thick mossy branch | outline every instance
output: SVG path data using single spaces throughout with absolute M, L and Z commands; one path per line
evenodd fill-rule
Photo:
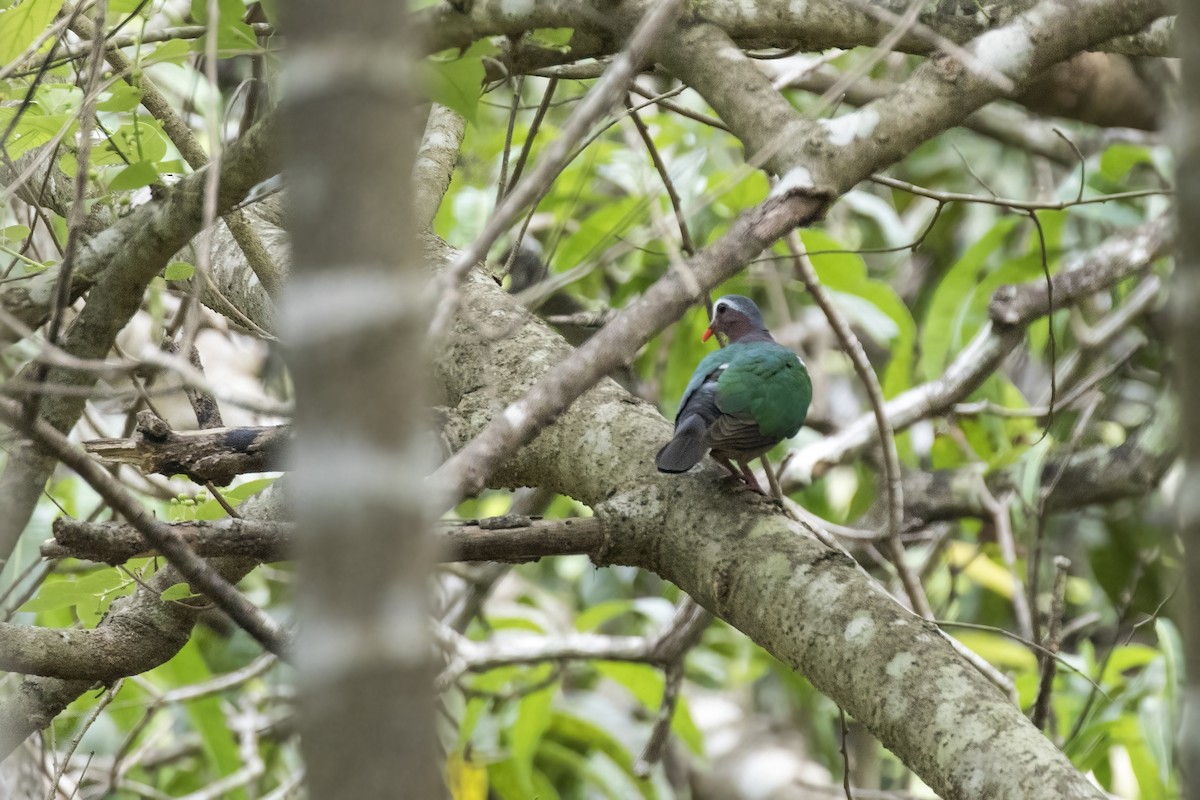
M 867 727 L 945 798 L 1051 798 L 1100 796 L 1049 741 L 935 630 L 901 607 L 845 556 L 824 546 L 769 501 L 738 490 L 714 463 L 682 476 L 662 476 L 653 465 L 654 451 L 670 436 L 671 426 L 656 410 L 606 379 L 589 391 L 494 474 L 489 484 L 499 487 L 545 486 L 590 503 L 611 534 L 604 561 L 642 567 L 659 573 L 809 679 Z M 458 414 L 446 434 L 459 448 L 558 362 L 577 357 L 559 337 L 517 305 L 488 279 L 478 276 L 464 287 L 463 312 L 436 365 L 445 403 L 457 406 Z M 498 341 L 479 337 L 479 324 L 514 332 Z

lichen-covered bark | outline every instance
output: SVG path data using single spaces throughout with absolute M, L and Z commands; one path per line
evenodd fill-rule
M 95 284 L 82 311 L 71 325 L 59 346 L 78 358 L 97 359 L 105 358 L 119 333 L 140 306 L 147 286 L 175 253 L 203 228 L 203 187 L 207 174 L 201 170 L 184 179 L 161 199 L 150 202 L 88 240 L 79 251 L 75 271 L 81 282 Z M 0 480 L 0 562 L 6 561 L 29 518 L 55 462 L 26 441 L 13 447 Z M 220 212 L 240 201 L 253 186 L 278 171 L 279 157 L 275 141 L 278 120 L 272 115 L 259 123 L 229 149 L 222 163 L 217 205 Z M 45 395 L 40 404 L 39 415 L 60 431 L 70 431 L 81 414 L 87 397 L 82 392 Z M 95 383 L 96 374 L 56 367 L 49 369 L 44 379 L 50 384 L 85 387 Z M 46 312 L 48 296 L 36 298 L 42 305 L 22 309 L 32 315 Z M 31 317 L 36 326 L 42 319 Z
M 810 51 L 839 47 L 849 48 L 876 43 L 892 30 L 892 20 L 906 11 L 909 0 L 872 0 L 858 5 L 838 0 L 757 0 L 751 3 L 728 0 L 693 0 L 692 15 L 723 28 L 741 44 L 794 46 Z M 541 0 L 531 3 L 508 0 L 476 0 L 469 4 L 439 4 L 419 14 L 427 33 L 424 42 L 428 52 L 463 46 L 485 36 L 520 33 L 537 28 L 570 27 L 612 32 L 611 3 L 582 0 Z M 967 14 L 942 11 L 946 4 L 927 1 L 918 22 L 953 42 L 962 43 L 1034 6 L 1034 0 L 1021 0 L 988 4 Z M 1165 20 L 1143 32 L 1100 45 L 1104 49 L 1139 55 L 1168 55 L 1170 45 L 1171 21 Z M 932 38 L 914 32 L 902 37 L 897 46 L 902 52 L 926 54 L 938 49 Z M 645 10 L 653 0 L 622 3 L 622 7 Z M 886 13 L 871 13 L 871 7 Z
M 1077 798 L 1101 796 L 992 684 L 954 652 L 941 633 L 900 606 L 845 556 L 820 544 L 804 527 L 780 513 L 771 502 L 737 488 L 714 463 L 683 476 L 665 476 L 654 469 L 653 454 L 672 429 L 658 411 L 606 379 L 578 400 L 562 416 L 493 475 L 492 486 L 546 486 L 589 503 L 611 533 L 601 561 L 647 568 L 674 582 L 701 603 L 807 677 L 867 727 L 945 798 Z M 574 356 L 563 340 L 517 306 L 486 277 L 475 276 L 464 289 L 464 309 L 436 365 L 444 401 L 459 411 L 446 435 L 459 448 L 558 361 Z M 512 336 L 490 341 L 478 335 L 477 324 L 514 331 Z

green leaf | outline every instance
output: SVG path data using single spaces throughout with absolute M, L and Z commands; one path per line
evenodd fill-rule
M 512 752 L 518 779 L 522 786 L 528 788 L 528 795 L 532 797 L 533 759 L 544 734 L 549 725 L 551 704 L 559 684 L 556 682 L 546 688 L 527 695 L 519 702 L 516 721 L 509 735 L 510 748 Z
M 113 177 L 109 184 L 110 191 L 123 191 L 137 189 L 151 184 L 158 180 L 159 175 L 154 164 L 148 161 L 138 161 L 124 168 Z
M 626 774 L 633 778 L 633 770 L 634 758 L 614 735 L 590 719 L 565 711 L 556 710 L 552 715 L 550 727 L 547 733 L 548 744 L 562 744 L 575 750 L 598 751 L 604 754 Z M 658 796 L 651 781 L 634 778 L 635 784 L 643 797 L 652 798 Z
M 64 130 L 63 138 L 68 140 L 77 124 L 71 115 L 45 115 L 40 108 L 31 108 L 20 119 L 16 127 L 5 144 L 9 157 L 15 159 L 29 150 L 49 142 Z M 16 107 L 0 107 L 0 128 L 6 128 L 17 111 Z
M 181 281 L 190 279 L 195 274 L 195 266 L 189 263 L 176 261 L 168 264 L 164 270 L 163 276 L 166 281 Z
M 573 34 L 573 28 L 541 28 L 530 31 L 529 42 L 537 46 L 562 52 L 567 52 L 569 48 L 568 44 Z
M 149 51 L 145 49 L 140 50 L 142 56 L 140 64 L 145 65 L 157 63 L 167 63 L 182 64 L 191 54 L 191 43 L 185 40 L 173 39 L 158 45 Z
M 869 277 L 866 263 L 860 255 L 842 251 L 850 249 L 821 230 L 811 229 L 802 232 L 802 238 L 821 283 L 835 293 L 834 302 L 843 310 L 870 330 L 884 343 L 890 343 L 892 356 L 880 381 L 886 397 L 892 397 L 910 386 L 916 336 L 916 324 L 908 308 L 889 284 Z M 877 310 L 878 314 L 867 314 L 867 309 Z
M 210 696 L 183 704 L 189 719 L 199 734 L 206 760 L 221 778 L 231 774 L 242 766 L 236 741 L 222 710 L 222 699 L 217 696 Z M 194 637 L 169 661 L 155 670 L 150 674 L 165 680 L 169 686 L 176 687 L 199 684 L 212 678 L 212 673 L 202 659 Z M 246 790 L 242 787 L 223 796 L 237 800 L 247 800 Z
M 176 601 L 185 599 L 196 596 L 191 590 L 188 584 L 184 583 L 177 583 L 162 592 L 160 599 L 164 601 Z
M 918 371 L 924 380 L 933 380 L 940 376 L 952 352 L 959 351 L 965 342 L 963 317 L 984 275 L 984 268 L 1005 239 L 1023 219 L 1013 215 L 1000 218 L 948 271 L 935 292 L 924 320 L 921 341 L 921 354 Z
M 479 40 L 459 57 L 452 60 L 446 60 L 432 57 L 419 64 L 419 74 L 431 100 L 456 111 L 474 125 L 476 118 L 476 112 L 485 75 L 482 56 L 496 51 L 493 45 L 486 40 Z
M 0 228 L 0 243 L 11 246 L 15 246 L 23 243 L 25 239 L 29 236 L 30 228 L 24 225 L 12 225 L 4 228 Z
M 124 112 L 131 111 L 141 103 L 142 91 L 137 87 L 124 83 L 117 83 L 112 86 L 108 93 L 108 97 L 97 103 L 97 109 L 102 112 Z
M 8 64 L 28 48 L 46 29 L 62 6 L 62 0 L 26 0 L 0 11 L 0 65 Z
M 580 613 L 575 620 L 576 630 L 583 632 L 592 631 L 609 621 L 623 614 L 635 611 L 633 600 L 629 599 L 617 599 L 603 602 L 595 605 Z
M 83 92 L 79 87 L 69 84 L 49 83 L 40 87 L 37 93 L 36 103 L 44 111 L 47 116 L 60 115 L 72 116 L 79 112 L 83 99 Z
M 564 269 L 577 266 L 599 252 L 615 237 L 625 232 L 644 210 L 638 197 L 627 196 L 604 204 L 579 222 L 578 229 L 563 240 L 555 257 L 555 264 Z
M 222 491 L 223 498 L 231 505 L 236 507 L 250 497 L 263 491 L 275 482 L 276 478 L 261 478 L 244 482 L 231 489 Z M 218 501 L 211 499 L 197 505 L 194 510 L 194 520 L 215 520 L 227 518 L 228 514 Z
M 1113 181 L 1119 182 L 1124 180 L 1135 166 L 1145 163 L 1153 164 L 1153 159 L 1148 148 L 1124 143 L 1117 143 L 1105 150 L 1100 159 L 1100 171 L 1103 176 Z
M 620 662 L 598 662 L 594 665 L 599 673 L 622 685 L 649 711 L 656 713 L 661 705 L 665 685 L 665 681 L 661 671 L 654 667 L 644 664 Z M 693 752 L 699 754 L 703 752 L 703 735 L 694 723 L 683 697 L 678 696 L 672 720 L 672 731 L 683 740 Z
M 983 631 L 954 631 L 954 637 L 991 664 L 1001 668 L 1032 672 L 1037 669 L 1037 658 L 1024 645 L 999 634 Z
M 22 605 L 18 610 L 24 612 L 43 612 L 72 607 L 79 603 L 92 599 L 92 594 L 85 590 L 80 589 L 77 581 L 62 579 L 53 581 L 48 579 L 41 587 L 35 596 Z

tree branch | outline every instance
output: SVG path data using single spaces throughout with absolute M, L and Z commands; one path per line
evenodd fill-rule
M 151 517 L 140 503 L 111 475 L 50 425 L 39 419 L 27 420 L 19 403 L 0 399 L 0 420 L 31 437 L 37 445 L 71 468 L 81 477 L 117 512 L 125 516 L 189 583 L 194 591 L 204 594 L 269 651 L 282 657 L 286 650 L 286 636 L 276 623 L 243 596 L 218 573 L 192 552 L 185 543 L 168 525 Z
M 634 565 L 655 571 L 796 669 L 871 730 L 943 797 L 1036 798 L 1093 797 L 1100 795 L 994 686 L 938 633 L 890 599 L 850 559 L 823 546 L 767 500 L 731 489 L 716 464 L 707 463 L 685 476 L 664 476 L 653 467 L 653 451 L 670 436 L 670 425 L 653 409 L 606 380 L 587 392 L 529 444 L 502 460 L 487 484 L 498 487 L 537 485 L 573 496 L 592 506 L 611 536 L 601 562 Z M 582 349 L 572 356 L 563 341 L 513 303 L 492 281 L 483 278 L 465 283 L 462 314 L 435 365 L 444 401 L 459 411 L 444 432 L 454 447 L 462 447 L 536 381 L 581 358 Z M 466 321 L 486 315 L 489 322 L 513 333 L 499 350 Z
M 486 428 L 474 442 L 443 465 L 433 477 L 447 504 L 480 490 L 490 471 L 559 415 L 580 394 L 618 366 L 629 361 L 650 337 L 678 318 L 687 307 L 791 229 L 819 218 L 833 198 L 880 168 L 907 155 L 917 144 L 955 124 L 997 93 L 993 85 L 945 61 L 932 62 L 922 67 L 892 95 L 833 121 L 807 122 L 798 118 L 787 124 L 788 113 L 760 86 L 752 85 L 760 107 L 740 107 L 735 116 L 730 92 L 738 87 L 704 64 L 723 53 L 722 71 L 745 81 L 752 80 L 744 54 L 726 46 L 719 31 L 703 24 L 685 28 L 693 60 L 679 56 L 676 69 L 722 114 L 747 146 L 779 170 L 791 164 L 776 190 L 763 204 L 743 214 L 720 240 L 659 280 L 637 301 L 578 350 L 576 357 L 558 365 L 543 381 Z M 1093 42 L 1142 26 L 1163 13 L 1159 0 L 1088 0 L 1087 24 L 1081 24 L 1078 2 L 1046 0 L 1034 12 L 982 37 L 969 48 L 978 58 L 1020 83 L 1046 66 Z M 1017 337 L 991 344 L 993 364 L 1016 343 Z M 781 135 L 766 143 L 759 132 L 760 125 Z M 669 59 L 678 50 L 660 42 Z M 456 270 L 469 261 L 460 255 L 454 261 Z
M 548 556 L 584 554 L 602 562 L 608 539 L 603 524 L 595 518 L 577 518 L 558 520 L 537 520 L 521 517 L 479 520 L 477 524 L 444 524 L 438 532 L 439 557 L 442 562 L 479 561 L 522 563 Z M 169 526 L 197 555 L 204 557 L 240 557 L 263 563 L 292 558 L 295 527 L 291 522 L 227 519 L 216 521 L 175 522 Z M 41 544 L 43 558 L 73 557 L 111 564 L 120 564 L 132 558 L 155 555 L 159 551 L 133 524 L 115 522 L 92 522 L 61 517 L 53 523 L 54 539 Z
M 62 349 L 75 357 L 89 359 L 104 358 L 118 334 L 139 307 L 146 287 L 173 255 L 200 231 L 203 218 L 203 188 L 208 177 L 206 168 L 187 176 L 160 198 L 143 205 L 82 245 L 74 270 L 75 278 L 94 285 L 87 304 L 68 330 Z M 19 446 L 12 451 L 0 481 L 0 561 L 6 561 L 30 515 L 55 462 L 34 448 Z M 227 211 L 255 185 L 279 170 L 279 154 L 274 140 L 279 117 L 270 114 L 228 148 L 222 161 L 218 211 Z M 58 271 L 51 269 L 29 281 L 23 301 L 9 310 L 32 327 L 42 324 L 49 312 L 49 290 Z M 65 394 L 45 397 L 40 407 L 45 421 L 61 432 L 71 429 L 81 413 L 86 397 Z M 55 367 L 48 372 L 47 383 L 91 387 L 95 375 Z
M 729 32 L 734 39 L 746 45 L 797 45 L 809 51 L 875 45 L 893 28 L 876 10 L 880 9 L 896 16 L 905 12 L 907 0 L 872 0 L 859 7 L 841 0 L 807 0 L 801 14 L 786 0 L 765 0 L 749 6 L 728 0 L 707 0 L 697 7 L 705 19 Z M 571 27 L 611 36 L 611 15 L 608 5 L 584 0 L 547 0 L 518 10 L 500 0 L 476 0 L 468 6 L 436 5 L 417 13 L 416 18 L 425 29 L 424 46 L 427 53 L 466 46 L 483 37 L 501 35 L 515 36 L 537 28 Z M 928 3 L 917 21 L 938 35 L 961 45 L 1033 6 L 1035 0 L 1021 0 L 988 6 L 988 12 L 969 15 L 939 12 L 940 5 Z M 1163 18 L 1134 33 L 1099 43 L 1095 47 L 1132 55 L 1169 56 L 1174 18 Z M 928 37 L 914 32 L 902 37 L 896 46 L 902 53 L 929 54 L 936 48 Z M 650 0 L 625 5 L 646 7 Z
M 917 421 L 943 413 L 972 392 L 991 374 L 1023 338 L 1025 329 L 1034 319 L 1047 313 L 1048 297 L 1045 281 L 1040 279 L 1015 287 L 1003 287 L 995 292 L 1003 310 L 1004 324 L 986 326 L 960 353 L 940 378 L 902 393 L 886 403 L 887 414 L 894 430 L 902 430 Z M 1156 259 L 1170 250 L 1174 240 L 1173 225 L 1170 217 L 1164 217 L 1112 237 L 1094 249 L 1074 258 L 1053 278 L 1055 309 L 1075 303 L 1151 265 Z M 861 452 L 875 440 L 874 417 L 869 411 L 841 430 L 796 452 L 780 479 L 785 491 L 792 491 L 807 485 L 827 468 Z M 1008 302 L 1009 297 L 1021 299 L 1019 305 Z
M 1116 448 L 1094 447 L 1068 456 L 1047 458 L 1041 473 L 1041 487 L 1047 490 L 1052 479 L 1061 471 L 1061 477 L 1046 499 L 1046 512 L 1059 512 L 1145 494 L 1156 486 L 1176 459 L 1179 451 L 1179 403 L 1172 394 L 1164 392 L 1156 401 L 1150 420 Z M 983 487 L 995 495 L 1020 487 L 1022 463 L 985 474 L 980 466 L 969 466 L 956 469 L 905 474 L 906 513 L 910 520 L 926 523 L 968 517 L 984 519 L 989 516 L 986 500 L 982 495 Z
M 210 481 L 219 486 L 227 485 L 239 474 L 280 470 L 284 468 L 286 452 L 292 441 L 290 426 L 222 428 L 180 432 L 171 431 L 161 419 L 162 428 L 149 430 L 140 415 L 135 437 L 96 439 L 83 442 L 84 449 L 105 464 L 132 464 L 145 474 L 157 473 L 169 477 L 182 473 L 201 486 Z

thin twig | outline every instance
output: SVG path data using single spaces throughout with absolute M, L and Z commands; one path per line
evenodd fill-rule
M 0 420 L 26 434 L 56 458 L 71 468 L 117 511 L 139 530 L 195 590 L 202 592 L 269 651 L 283 658 L 287 648 L 287 636 L 276 623 L 248 600 L 202 559 L 194 554 L 180 536 L 166 524 L 153 518 L 135 498 L 101 466 L 69 441 L 65 436 L 41 419 L 28 420 L 24 415 L 20 405 L 0 398 Z
M 1056 655 L 1061 647 L 1063 619 L 1068 572 L 1071 562 L 1063 556 L 1057 556 L 1054 561 L 1056 576 L 1054 584 L 1052 606 L 1048 623 L 1049 627 L 1046 639 L 1046 649 Z M 1040 730 L 1044 729 L 1049 719 L 1051 699 L 1055 674 L 1058 661 L 1053 657 L 1045 657 L 1043 661 L 1038 695 L 1036 700 L 1032 717 L 1032 724 Z
M 894 433 L 887 416 L 882 388 L 857 337 L 820 282 L 798 234 L 793 231 L 787 236 L 798 275 L 826 317 L 855 369 L 867 392 L 875 417 L 880 444 L 883 451 L 889 515 L 889 534 L 884 543 L 890 559 L 894 564 L 914 612 L 927 619 L 932 619 L 933 614 L 918 577 L 912 571 L 905 560 L 905 553 L 900 537 L 904 522 L 904 507 L 902 477 Z
M 1054 210 L 1063 210 L 1077 206 L 1104 203 L 1116 201 L 1174 194 L 1173 189 L 1158 189 L 1136 190 L 1102 195 L 1093 197 L 1054 202 L 1032 201 L 933 190 L 880 174 L 876 174 L 869 177 L 872 182 L 917 195 L 933 199 L 943 203 L 958 202 L 978 203 L 1025 211 Z
M 684 673 L 684 659 L 688 650 L 697 643 L 704 630 L 713 619 L 711 614 L 686 595 L 677 607 L 676 613 L 671 622 L 657 638 L 654 649 L 659 657 L 668 661 L 664 671 L 664 691 L 659 710 L 649 738 L 634 766 L 634 774 L 643 778 L 648 777 L 654 765 L 661 761 L 670 730 Z
M 68 765 L 70 760 L 84 735 L 90 728 L 123 687 L 124 679 L 118 679 L 107 689 L 94 706 L 88 713 L 71 739 L 67 750 L 62 756 L 61 762 L 56 770 L 46 795 L 46 800 L 54 800 L 59 788 L 59 784 Z
M 524 76 L 518 76 L 513 89 L 511 105 L 501 157 L 501 163 L 495 205 L 499 206 L 506 193 L 508 182 L 508 166 L 516 120 L 520 103 L 521 93 L 524 82 Z M 514 176 L 513 183 L 517 180 Z
M 980 497 L 985 508 L 991 516 L 997 540 L 1000 546 L 1002 556 L 1012 578 L 1012 601 L 1014 612 L 1021 635 L 1029 640 L 1034 636 L 1032 616 L 1024 585 L 1017 570 L 1017 562 L 1010 510 L 1010 496 L 1002 503 L 993 495 L 982 474 L 978 474 L 978 480 Z
M 851 784 L 851 776 L 850 763 L 848 749 L 848 728 L 845 711 L 839 707 L 839 714 L 841 734 L 840 741 L 840 750 L 843 762 L 843 789 L 847 800 L 854 800 L 854 796 Z
M 646 147 L 657 172 L 662 181 L 672 206 L 680 232 L 681 248 L 686 255 L 693 256 L 696 251 L 684 214 L 681 200 L 670 177 L 668 169 L 655 144 L 646 125 L 641 119 L 628 96 L 625 102 L 629 115 Z
M 521 152 L 515 165 L 509 182 L 511 187 L 518 182 L 531 152 L 539 129 L 551 104 L 558 83 L 558 79 L 549 79 L 541 101 L 527 131 Z

